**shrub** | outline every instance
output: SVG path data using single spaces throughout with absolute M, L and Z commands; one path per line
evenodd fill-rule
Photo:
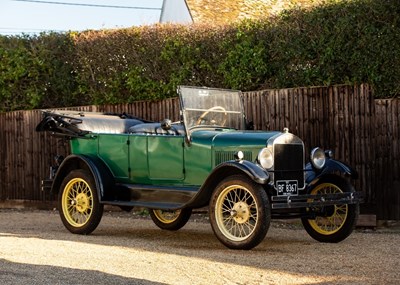
M 157 100 L 175 96 L 177 85 L 192 85 L 239 89 L 246 91 L 274 88 L 286 88 L 300 86 L 315 86 L 347 83 L 351 84 L 368 83 L 374 88 L 376 97 L 383 98 L 398 96 L 400 92 L 400 6 L 396 0 L 365 0 L 343 1 L 336 0 L 309 10 L 294 9 L 288 10 L 275 17 L 255 20 L 248 20 L 219 27 L 203 25 L 156 25 L 113 30 L 90 31 L 60 34 L 54 33 L 31 36 L 0 36 L 0 111 L 78 105 L 127 103 L 137 100 Z

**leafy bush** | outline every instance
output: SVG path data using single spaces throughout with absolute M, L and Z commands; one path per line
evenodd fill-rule
M 347 83 L 354 84 L 366 82 L 375 87 L 375 96 L 380 97 L 390 97 L 400 93 L 400 7 L 398 1 L 392 0 L 356 0 L 321 6 L 310 11 L 290 10 L 282 14 L 276 24 L 277 31 L 272 41 L 271 53 L 275 55 L 273 61 L 275 65 L 273 69 L 278 71 L 273 77 L 273 87 L 281 87 L 317 85 L 326 85 L 340 83 Z
M 285 11 L 276 17 L 256 20 L 247 20 L 229 25 L 216 27 L 204 25 L 156 25 L 114 30 L 91 31 L 61 34 L 53 33 L 34 36 L 0 36 L 0 111 L 74 105 L 127 103 L 137 100 L 156 100 L 174 96 L 177 85 L 191 85 L 241 89 L 245 91 L 273 88 L 286 88 L 300 86 L 315 86 L 348 83 L 348 84 L 369 83 L 374 87 L 376 97 L 391 97 L 400 95 L 400 6 L 396 0 L 356 0 L 352 1 L 330 1 L 326 4 L 309 10 L 293 9 Z
M 76 91 L 75 75 L 71 68 L 70 64 L 74 57 L 74 45 L 67 35 L 55 34 L 48 34 L 34 37 L 23 36 L 19 37 L 0 37 L 0 111 L 7 111 L 19 109 L 28 109 L 46 107 L 58 105 L 72 105 L 78 102 L 74 98 Z

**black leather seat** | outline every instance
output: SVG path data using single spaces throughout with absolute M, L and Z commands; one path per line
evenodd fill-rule
M 168 130 L 164 129 L 161 127 L 161 123 L 141 123 L 143 124 L 138 124 L 133 126 L 129 128 L 128 133 L 133 134 L 144 134 L 165 135 L 185 135 L 185 133 L 184 126 L 180 124 L 171 125 L 171 128 Z

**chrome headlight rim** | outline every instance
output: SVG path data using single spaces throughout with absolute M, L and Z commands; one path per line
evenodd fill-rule
M 326 160 L 326 156 L 324 150 L 319 147 L 314 147 L 316 148 L 312 149 L 310 157 L 313 167 L 317 169 L 321 169 L 325 166 Z
M 272 154 L 271 150 L 266 147 L 260 150 L 257 157 L 258 162 L 264 169 L 268 169 L 268 170 L 273 168 L 274 164 L 273 154 Z

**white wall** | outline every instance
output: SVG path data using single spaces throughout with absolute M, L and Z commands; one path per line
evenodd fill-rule
M 180 23 L 185 24 L 192 23 L 193 21 L 190 14 L 185 0 L 164 0 L 160 18 L 160 23 Z

